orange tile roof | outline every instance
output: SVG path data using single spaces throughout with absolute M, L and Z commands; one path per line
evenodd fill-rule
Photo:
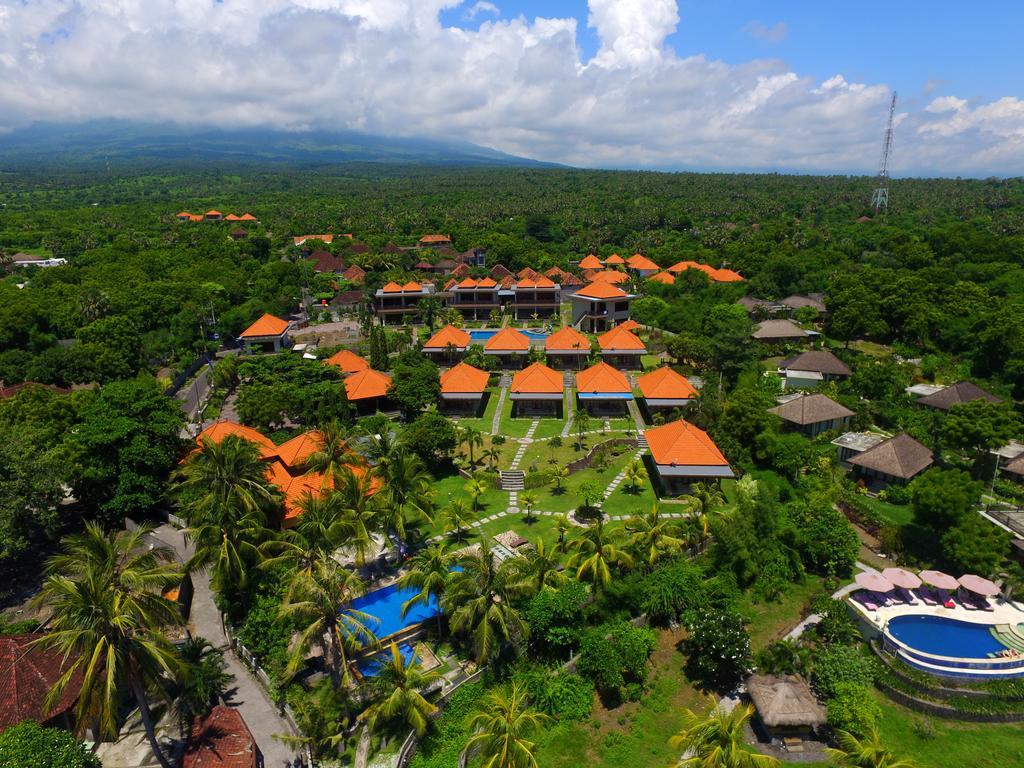
M 188 217 L 190 222 L 202 221 L 205 217 L 201 214 L 193 214 Z
M 513 377 L 510 392 L 518 394 L 547 394 L 560 393 L 564 391 L 564 378 L 562 373 L 558 372 L 539 362 L 536 362 L 516 373 Z
M 622 257 L 616 253 L 609 257 L 609 258 L 605 260 L 604 265 L 622 265 L 626 263 Z
M 452 325 L 446 325 L 437 332 L 424 344 L 424 348 L 435 349 L 444 349 L 450 344 L 459 349 L 465 348 L 469 345 L 471 338 L 469 333 Z
M 739 282 L 745 279 L 735 271 L 728 269 L 718 269 L 710 273 L 711 279 L 717 282 Z
M 697 392 L 687 379 L 670 367 L 665 366 L 638 377 L 637 384 L 643 396 L 648 399 L 663 399 L 668 400 L 691 399 L 697 397 Z
M 207 440 L 217 445 L 227 437 L 233 435 L 254 443 L 260 447 L 260 458 L 267 458 L 276 456 L 277 447 L 271 440 L 256 430 L 232 421 L 222 420 L 216 422 L 200 432 L 196 439 L 196 443 L 201 447 Z
M 649 258 L 641 254 L 637 253 L 626 259 L 627 266 L 637 270 L 657 270 L 659 269 L 658 265 Z
M 579 267 L 582 269 L 595 269 L 600 270 L 604 264 L 593 254 L 589 254 L 579 262 Z
M 500 330 L 493 336 L 487 340 L 484 346 L 485 351 L 527 351 L 530 346 L 529 337 L 510 327 L 505 327 Z
M 367 368 L 368 369 L 353 374 L 345 379 L 346 394 L 348 400 L 355 401 L 385 396 L 391 385 L 392 379 L 386 374 Z
M 641 339 L 631 331 L 620 326 L 614 328 L 598 336 L 598 342 L 602 351 L 645 351 L 645 346 Z
M 677 278 L 668 271 L 662 271 L 648 277 L 648 280 L 667 285 L 671 285 L 675 283 Z
M 593 282 L 604 282 L 614 284 L 618 284 L 628 282 L 629 276 L 622 272 L 614 270 L 606 270 L 595 273 L 592 277 Z
M 691 268 L 697 268 L 701 265 L 694 261 L 680 261 L 668 268 L 668 271 L 672 273 L 680 273 Z
M 592 393 L 605 393 L 609 392 L 620 393 L 630 393 L 631 389 L 627 376 L 604 361 L 602 361 L 576 374 L 576 387 L 579 392 Z
M 247 212 L 242 214 L 239 218 L 240 221 L 258 221 L 258 219 L 250 213 Z
M 301 468 L 307 459 L 323 447 L 323 434 L 317 430 L 310 430 L 292 438 L 277 447 L 277 453 L 280 460 L 287 468 Z
M 539 274 L 537 271 L 530 267 L 525 267 L 518 272 L 516 276 L 521 279 L 535 279 Z
M 220 216 L 221 214 L 222 213 L 216 210 L 211 210 L 206 212 L 205 216 Z
M 451 242 L 451 238 L 450 235 L 438 234 L 429 234 L 422 236 L 418 241 L 425 244 L 430 243 L 436 243 Z
M 403 292 L 419 292 L 423 290 L 422 284 L 414 281 L 410 281 L 405 284 L 401 287 Z
M 614 299 L 627 297 L 627 295 L 624 291 L 616 286 L 606 282 L 592 282 L 577 291 L 575 295 L 596 299 Z
M 193 215 L 186 211 L 183 211 L 176 214 L 176 218 L 189 217 Z
M 485 277 L 477 283 L 477 288 L 492 288 L 497 287 L 497 282 L 490 277 Z
M 398 293 L 402 292 L 403 288 L 401 285 L 396 282 L 392 281 L 385 284 L 381 290 L 385 293 Z
M 265 337 L 280 336 L 289 328 L 289 322 L 265 312 L 265 314 L 248 327 L 240 336 L 242 338 Z
M 519 281 L 517 285 L 518 288 L 527 288 L 534 289 L 538 288 L 543 289 L 550 289 L 555 287 L 555 283 L 550 279 L 542 275 L 541 275 L 534 279 L 527 278 Z
M 233 214 L 228 214 L 225 218 L 226 221 L 239 221 L 240 219 L 237 215 Z
M 476 280 L 472 278 L 467 277 L 461 281 L 457 284 L 457 288 L 462 289 L 469 289 L 476 288 L 478 284 Z
M 448 291 L 454 289 L 457 285 L 457 281 L 454 279 L 449 279 L 445 285 L 443 290 Z
M 333 243 L 334 234 L 310 234 L 301 236 L 293 237 L 293 241 L 295 245 L 302 245 L 307 239 L 319 240 L 327 244 Z
M 440 376 L 441 391 L 446 394 L 471 392 L 476 393 L 481 393 L 486 389 L 489 378 L 489 374 L 466 363 L 462 362 L 447 371 Z
M 679 420 L 646 430 L 645 434 L 654 462 L 659 465 L 708 466 L 728 466 L 728 462 L 706 432 L 683 420 Z
M 614 327 L 631 331 L 640 328 L 640 324 L 636 321 L 631 318 L 620 323 Z
M 350 350 L 346 349 L 342 349 L 323 361 L 325 365 L 332 365 L 337 367 L 346 375 L 358 372 L 370 368 L 369 363 L 364 359 Z
M 709 265 L 703 264 L 696 264 L 695 268 L 709 275 L 709 277 L 713 275 L 717 270 Z
M 556 266 L 550 268 L 543 273 L 546 276 L 553 279 L 560 279 L 569 274 L 560 268 Z
M 545 349 L 548 351 L 577 351 L 588 353 L 591 347 L 590 340 L 582 333 L 572 326 L 566 326 L 548 336 L 545 342 Z

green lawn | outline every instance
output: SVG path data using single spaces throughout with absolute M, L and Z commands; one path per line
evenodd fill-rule
M 803 584 L 791 584 L 786 592 L 778 602 L 758 603 L 750 593 L 745 593 L 740 602 L 740 611 L 750 622 L 748 627 L 752 647 L 755 652 L 766 646 L 772 641 L 781 637 L 796 625 L 807 611 L 811 599 L 824 590 L 824 581 L 820 576 L 807 575 Z
M 485 433 L 489 434 L 491 430 L 493 418 L 500 396 L 500 388 L 495 387 L 487 390 L 490 394 L 488 400 L 484 413 L 481 417 L 457 417 L 452 420 L 462 427 L 472 427 Z
M 907 505 L 899 505 L 881 501 L 876 498 L 865 496 L 861 500 L 865 505 L 876 513 L 881 520 L 892 525 L 901 526 L 906 525 L 912 522 L 914 517 L 911 508 Z

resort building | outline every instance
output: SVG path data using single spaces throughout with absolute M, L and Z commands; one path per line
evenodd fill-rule
M 637 377 L 637 385 L 642 397 L 642 403 L 649 415 L 669 412 L 675 409 L 684 408 L 699 395 L 688 379 L 670 367 L 664 366 Z
M 347 400 L 355 405 L 358 412 L 363 413 L 370 413 L 381 410 L 392 382 L 391 377 L 386 374 L 368 368 L 347 377 L 344 382 Z
M 619 254 L 613 253 L 608 259 L 604 260 L 605 267 L 625 267 L 626 261 Z
M 67 671 L 73 660 L 59 650 L 45 648 L 35 644 L 41 635 L 35 634 L 0 636 L 0 690 L 4 691 L 0 703 L 0 732 L 27 720 L 35 721 L 44 726 L 75 730 L 74 712 L 81 690 L 84 674 L 84 665 L 80 666 L 72 675 L 60 697 L 48 706 L 46 701 L 51 690 Z
M 211 210 L 204 213 L 204 218 L 209 221 L 218 221 L 223 219 L 223 214 L 216 210 Z
M 873 432 L 846 432 L 830 442 L 837 447 L 837 459 L 844 468 L 851 470 L 850 459 L 887 440 L 890 436 Z
M 827 718 L 825 710 L 818 702 L 803 677 L 796 675 L 767 675 L 758 674 L 748 677 L 746 688 L 757 713 L 757 717 L 767 735 L 773 739 L 809 739 L 815 731 L 826 724 Z
M 954 406 L 978 400 L 984 400 L 990 403 L 997 404 L 1003 402 L 1001 398 L 995 396 L 969 381 L 962 380 L 933 394 L 922 397 L 915 402 L 919 404 L 945 411 L 949 410 Z
M 603 269 L 603 263 L 595 254 L 589 254 L 580 261 L 578 265 L 581 270 L 599 270 Z
M 667 271 L 661 271 L 652 275 L 648 279 L 649 281 L 665 285 L 674 285 L 676 281 L 675 275 Z
M 564 397 L 564 378 L 562 373 L 554 370 L 541 363 L 536 362 L 516 373 L 513 377 L 509 392 L 513 405 L 513 416 L 542 416 L 561 417 L 562 405 Z
M 196 717 L 191 725 L 184 754 L 181 759 L 181 768 L 258 768 L 264 765 L 263 757 L 252 734 L 238 709 L 218 703 L 205 717 Z
M 644 431 L 645 436 L 657 474 L 666 493 L 670 495 L 676 495 L 687 492 L 691 484 L 698 482 L 711 481 L 735 477 L 728 462 L 705 431 L 681 419 Z
M 471 342 L 471 338 L 469 333 L 452 325 L 446 325 L 427 340 L 421 351 L 426 355 L 436 361 L 443 361 L 450 364 L 465 354 Z
M 530 339 L 524 334 L 510 327 L 504 327 L 485 342 L 484 347 L 484 353 L 495 357 L 503 368 L 521 368 L 526 360 L 530 349 Z
M 197 445 L 201 448 L 207 441 L 217 445 L 229 436 L 235 436 L 253 443 L 259 447 L 260 458 L 267 459 L 277 457 L 277 447 L 275 443 L 261 433 L 256 430 L 238 423 L 226 420 L 216 422 L 203 430 L 196 438 Z
M 810 334 L 794 322 L 784 319 L 766 320 L 759 323 L 752 334 L 754 339 L 767 344 L 799 342 L 806 340 Z
M 307 234 L 293 237 L 293 244 L 297 247 L 303 247 L 307 240 L 319 241 L 325 244 L 332 244 L 336 236 L 333 234 Z M 352 235 L 348 234 L 349 235 L 342 235 L 339 237 L 347 237 L 351 239 Z
M 855 414 L 849 409 L 822 394 L 810 394 L 808 395 L 786 396 L 785 400 L 775 407 L 768 409 L 770 413 L 780 417 L 788 428 L 795 430 L 811 439 L 824 432 L 844 428 Z
M 622 271 L 614 270 L 604 270 L 595 272 L 590 275 L 591 282 L 608 283 L 616 285 L 628 283 L 630 279 L 629 275 Z
M 592 282 L 578 290 L 571 296 L 572 308 L 572 325 L 585 332 L 599 333 L 614 327 L 621 322 L 630 319 L 630 303 L 635 297 L 627 293 L 618 286 L 603 282 Z
M 413 281 L 408 282 L 402 285 L 392 281 L 376 291 L 374 295 L 374 309 L 384 325 L 388 324 L 389 318 L 395 318 L 397 323 L 403 323 L 410 319 L 419 319 L 419 301 L 427 296 L 434 295 L 434 286 L 430 283 L 420 283 Z
M 369 363 L 364 359 L 350 350 L 346 349 L 342 349 L 323 361 L 325 365 L 332 365 L 338 368 L 342 372 L 343 376 L 348 376 L 369 369 L 370 367 Z
M 287 321 L 267 313 L 265 314 L 243 331 L 239 338 L 247 354 L 255 351 L 272 352 L 279 352 L 290 345 L 289 332 L 291 324 Z
M 522 279 L 515 283 L 512 303 L 513 317 L 518 320 L 527 320 L 535 318 L 548 318 L 558 315 L 561 301 L 561 292 L 560 285 L 544 275 L 539 275 L 535 278 Z
M 783 299 L 779 302 L 791 315 L 797 310 L 805 307 L 809 307 L 815 310 L 819 316 L 824 317 L 827 313 L 827 309 L 824 303 L 824 296 L 820 294 L 810 294 L 806 295 L 792 295 Z
M 442 407 L 448 412 L 473 413 L 482 412 L 485 400 L 485 396 L 489 380 L 489 374 L 464 362 L 461 362 L 441 374 L 440 378 Z
M 488 277 L 478 280 L 468 277 L 446 287 L 447 297 L 447 305 L 460 311 L 465 318 L 477 320 L 488 318 L 492 311 L 500 310 L 499 285 L 493 278 Z
M 642 356 L 646 353 L 646 348 L 642 340 L 631 330 L 620 325 L 598 336 L 597 340 L 601 351 L 602 359 L 623 368 L 632 369 L 640 369 Z
M 545 351 L 548 364 L 553 368 L 562 369 L 578 369 L 583 367 L 586 363 L 591 351 L 591 343 L 589 338 L 579 331 L 571 326 L 566 326 L 548 336 L 545 341 Z
M 436 248 L 451 247 L 452 240 L 450 235 L 442 234 L 426 234 L 419 239 L 417 245 L 422 248 Z
M 856 477 L 866 480 L 869 485 L 883 487 L 892 484 L 903 485 L 934 464 L 933 454 L 931 450 L 904 432 L 879 443 L 848 459 Z
M 593 415 L 600 416 L 624 416 L 627 410 L 627 402 L 633 399 L 632 390 L 627 376 L 604 361 L 600 362 L 577 373 L 575 378 L 577 394 L 580 405 Z
M 810 350 L 783 361 L 779 366 L 779 373 L 783 376 L 785 388 L 792 389 L 813 388 L 823 381 L 841 380 L 849 377 L 852 373 L 851 369 L 841 360 L 831 352 L 827 350 Z
M 637 275 L 641 278 L 646 278 L 660 271 L 660 267 L 650 259 L 642 254 L 637 253 L 626 259 L 626 265 L 629 270 Z

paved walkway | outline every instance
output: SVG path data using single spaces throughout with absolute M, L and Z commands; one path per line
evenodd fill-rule
M 500 393 L 499 400 L 492 419 L 491 432 L 491 436 L 499 434 L 501 416 L 503 412 L 503 408 L 507 393 L 507 387 L 502 386 Z
M 229 704 L 239 710 L 253 735 L 263 755 L 265 768 L 297 768 L 303 764 L 300 754 L 272 737 L 276 734 L 291 734 L 292 730 L 250 672 L 229 649 L 224 656 L 228 670 L 234 679 L 234 685 L 226 695 Z M 208 577 L 205 573 L 193 573 L 194 589 L 190 619 L 190 630 L 193 635 L 203 637 L 215 646 L 227 649 L 227 641 L 223 632 L 219 613 L 215 604 Z M 182 558 L 187 560 L 192 554 L 192 548 L 185 541 L 181 532 L 170 525 L 162 525 L 155 532 L 158 538 L 175 549 Z

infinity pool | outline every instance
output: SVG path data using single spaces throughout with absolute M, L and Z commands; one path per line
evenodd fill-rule
M 1006 647 L 993 637 L 988 624 L 975 624 L 944 617 L 923 615 L 897 616 L 888 621 L 887 629 L 891 636 L 911 649 L 928 654 L 966 659 L 988 659 L 988 654 L 1005 651 Z
M 476 342 L 485 342 L 495 335 L 499 331 L 496 329 L 478 329 L 469 331 L 471 341 Z M 516 329 L 526 336 L 532 341 L 542 341 L 546 339 L 549 334 L 545 332 L 540 332 L 529 330 Z

